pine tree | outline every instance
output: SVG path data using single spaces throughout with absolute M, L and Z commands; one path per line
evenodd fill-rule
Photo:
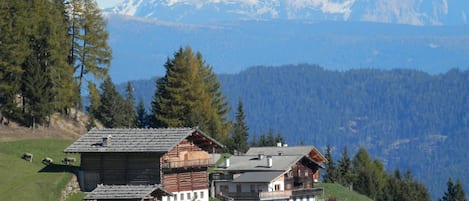
M 148 123 L 148 115 L 144 104 L 143 99 L 140 99 L 139 103 L 136 108 L 136 127 L 139 128 L 146 128 L 149 126 Z
M 127 83 L 126 92 L 126 97 L 124 101 L 124 108 L 123 108 L 125 115 L 125 119 L 127 123 L 126 126 L 129 128 L 135 128 L 136 126 L 136 115 L 134 99 L 133 92 L 133 87 L 131 83 L 129 82 Z
M 228 110 L 226 102 L 220 91 L 220 85 L 214 73 L 212 72 L 211 67 L 205 64 L 200 53 L 194 54 L 189 46 L 185 48 L 180 48 L 174 55 L 174 59 L 168 59 L 165 65 L 166 75 L 156 81 L 157 87 L 152 104 L 152 127 L 198 127 L 203 130 L 216 139 L 224 142 L 228 136 L 229 126 L 226 116 Z
M 347 146 L 344 146 L 341 159 L 338 162 L 338 177 L 339 183 L 345 186 L 348 186 L 352 184 L 352 178 L 351 161 L 348 155 Z
M 331 149 L 330 145 L 327 145 L 326 150 L 325 157 L 328 161 L 326 165 L 325 171 L 326 171 L 324 178 L 324 182 L 329 183 L 335 183 L 337 180 L 337 171 L 335 163 L 332 156 Z
M 461 183 L 459 179 L 455 185 L 450 177 L 449 179 L 448 177 L 447 185 L 447 189 L 443 197 L 438 200 L 441 201 L 466 201 L 467 199 Z
M 233 124 L 231 137 L 232 135 L 232 141 L 233 145 L 231 149 L 231 151 L 232 151 L 236 150 L 244 153 L 249 149 L 248 138 L 249 137 L 248 130 L 249 129 L 245 121 L 245 117 L 243 109 L 243 105 L 241 100 L 239 100 L 236 114 L 235 118 L 235 122 Z
M 127 122 L 125 119 L 125 113 L 122 109 L 124 105 L 124 101 L 120 94 L 117 91 L 114 84 L 109 76 L 104 79 L 104 81 L 101 86 L 102 93 L 100 97 L 100 104 L 97 111 L 96 115 L 96 119 L 100 121 L 105 127 L 110 128 L 120 128 L 127 127 Z

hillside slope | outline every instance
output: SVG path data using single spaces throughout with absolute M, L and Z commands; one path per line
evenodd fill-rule
M 64 148 L 73 142 L 73 140 L 36 139 L 28 140 L 20 140 L 5 142 L 0 142 L 0 200 L 17 200 L 56 201 L 60 200 L 62 193 L 73 174 L 71 172 L 77 167 L 61 165 L 60 160 L 66 156 L 63 152 Z M 46 166 L 40 162 L 45 157 L 51 157 L 57 165 Z M 33 161 L 29 162 L 21 158 L 22 154 L 26 152 L 34 154 Z
M 402 172 L 409 168 L 418 180 L 422 181 L 428 186 L 433 198 L 442 197 L 448 177 L 460 178 L 468 191 L 469 177 L 464 168 L 468 165 L 469 155 L 465 147 L 469 146 L 469 86 L 469 71 L 452 70 L 445 73 L 432 75 L 421 71 L 411 70 L 385 70 L 367 69 L 343 71 L 330 71 L 314 65 L 291 65 L 279 67 L 255 67 L 237 74 L 219 76 L 223 93 L 227 96 L 232 108 L 236 108 L 237 100 L 242 99 L 251 137 L 266 132 L 271 128 L 275 132 L 280 132 L 285 136 L 287 143 L 294 145 L 300 143 L 316 145 L 320 150 L 325 150 L 325 145 L 332 145 L 336 159 L 344 146 L 348 147 L 350 153 L 354 153 L 361 146 L 365 146 L 373 157 L 383 161 L 387 170 L 392 171 L 398 167 Z M 154 93 L 155 80 L 134 82 L 135 98 L 143 97 L 148 107 Z

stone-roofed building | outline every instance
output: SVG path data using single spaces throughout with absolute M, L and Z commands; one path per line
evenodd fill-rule
M 245 155 L 233 156 L 224 160 L 226 162 L 216 169 L 216 173 L 212 174 L 211 177 L 214 183 L 212 190 L 216 195 L 226 198 L 237 200 L 301 200 L 315 201 L 318 195 L 323 193 L 323 189 L 319 188 L 314 188 L 314 182 L 318 180 L 319 174 L 319 170 L 327 160 L 314 146 L 299 146 L 289 147 L 280 145 L 276 147 L 253 147 L 249 149 Z
M 117 200 L 121 201 L 125 200 L 130 201 L 149 201 L 160 200 L 163 196 L 167 195 L 171 195 L 171 193 L 167 192 L 159 185 L 98 185 L 96 189 L 85 196 L 84 201 L 104 201 Z
M 183 200 L 191 200 L 195 199 L 203 201 L 208 201 L 208 166 L 214 163 L 212 155 L 219 148 L 224 146 L 196 128 L 170 128 L 168 129 L 92 129 L 63 151 L 67 153 L 81 153 L 81 159 L 80 170 L 78 176 L 81 189 L 86 192 L 92 191 L 89 195 L 95 195 L 105 187 L 96 188 L 100 185 L 127 188 L 134 186 L 150 186 L 159 185 L 172 196 L 163 196 L 162 200 L 166 201 Z

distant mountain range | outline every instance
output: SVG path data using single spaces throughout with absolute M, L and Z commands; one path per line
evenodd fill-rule
M 237 21 L 208 24 L 187 24 L 121 15 L 112 15 L 107 15 L 110 37 L 110 44 L 113 50 L 113 57 L 111 75 L 115 82 L 119 83 L 129 80 L 146 79 L 164 74 L 163 63 L 180 47 L 189 45 L 195 50 L 201 52 L 208 64 L 212 65 L 216 73 L 236 73 L 251 66 L 264 65 L 276 65 L 305 63 L 318 64 L 328 69 L 339 70 L 345 70 L 355 68 L 408 68 L 417 69 L 431 73 L 441 73 L 453 68 L 467 69 L 469 65 L 469 29 L 465 26 L 418 26 L 360 22 L 341 22 L 333 21 L 317 22 L 305 20 L 281 20 Z
M 278 19 L 324 21 L 357 21 L 404 24 L 419 25 L 462 25 L 468 23 L 469 5 L 466 1 L 458 0 L 375 0 L 371 1 L 367 0 L 127 0 L 122 3 L 114 7 L 104 10 L 109 13 L 120 14 L 175 22 L 188 23 L 206 23 L 226 21 L 251 20 L 267 20 Z

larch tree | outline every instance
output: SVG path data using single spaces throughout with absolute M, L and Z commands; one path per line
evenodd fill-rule
M 187 46 L 178 50 L 172 59 L 168 59 L 164 66 L 166 70 L 166 75 L 156 80 L 156 88 L 154 98 L 152 102 L 152 119 L 151 126 L 159 128 L 163 127 L 198 127 L 206 132 L 217 140 L 225 141 L 228 136 L 229 126 L 226 115 L 228 110 L 225 98 L 221 93 L 220 86 L 217 79 L 210 66 L 206 65 L 202 57 L 201 53 L 194 53 L 191 48 Z
M 73 65 L 76 78 L 78 91 L 80 91 L 85 77 L 91 74 L 95 80 L 102 80 L 107 76 L 112 56 L 111 49 L 107 43 L 109 35 L 106 29 L 106 23 L 97 4 L 94 0 L 70 0 L 68 3 L 68 10 L 70 29 L 69 33 L 71 37 L 70 48 L 68 59 L 69 64 Z M 77 104 L 78 108 L 81 104 Z
M 20 90 L 21 86 L 21 78 L 24 71 L 22 67 L 27 57 L 30 53 L 29 42 L 27 36 L 29 32 L 27 6 L 27 1 L 9 0 L 5 0 L 0 5 L 0 86 L 0 115 L 9 118 L 18 118 L 19 112 L 17 95 L 21 94 Z
M 338 167 L 337 171 L 338 173 L 338 177 L 339 183 L 345 186 L 348 186 L 352 184 L 352 167 L 351 160 L 348 155 L 347 147 L 345 145 L 344 147 L 341 158 L 338 162 Z

